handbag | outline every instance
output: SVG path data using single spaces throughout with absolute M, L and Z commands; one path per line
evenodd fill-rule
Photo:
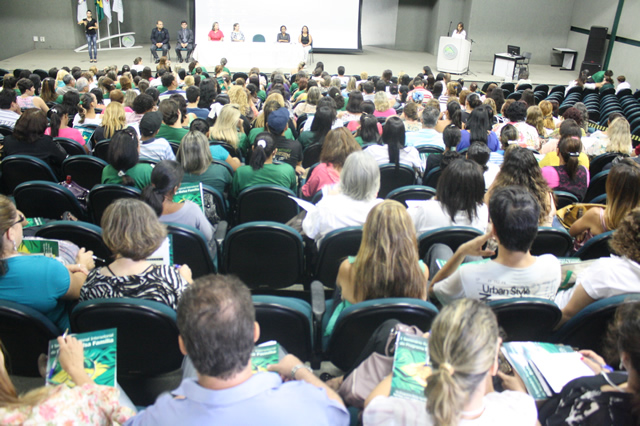
M 422 335 L 423 333 L 418 327 L 397 323 L 390 330 L 382 324 L 374 333 L 369 340 L 368 346 L 372 343 L 377 346 L 374 342 L 386 342 L 383 348 L 379 348 L 375 350 L 349 374 L 345 377 L 339 388 L 338 392 L 347 406 L 351 406 L 363 409 L 365 400 L 382 380 L 392 372 L 396 338 L 399 332 L 414 335 Z
M 58 184 L 70 190 L 79 202 L 82 207 L 86 212 L 87 209 L 87 199 L 89 192 L 89 190 L 81 186 L 75 182 L 71 180 L 71 176 L 67 176 L 66 180 L 62 182 Z
M 557 210 L 556 214 L 559 220 L 563 226 L 567 229 L 569 229 L 575 221 L 576 221 L 588 210 L 594 207 L 606 208 L 606 206 L 602 204 L 590 203 L 578 203 L 569 205 Z

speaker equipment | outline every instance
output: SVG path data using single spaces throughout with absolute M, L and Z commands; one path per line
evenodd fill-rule
M 584 62 L 598 64 L 602 65 L 605 53 L 606 45 L 606 40 L 608 29 L 607 27 L 592 26 L 590 30 L 587 46 L 586 48 Z
M 602 65 L 598 63 L 595 63 L 583 61 L 581 66 L 580 71 L 587 71 L 587 76 L 591 76 L 602 69 Z

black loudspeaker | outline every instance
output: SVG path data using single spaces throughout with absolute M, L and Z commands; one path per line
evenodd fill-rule
M 583 61 L 581 66 L 580 71 L 587 71 L 587 76 L 591 76 L 597 72 L 601 71 L 602 67 L 602 65 L 598 63 L 584 62 Z
M 602 65 L 605 53 L 606 44 L 606 40 L 608 29 L 607 27 L 603 27 L 591 26 L 590 32 L 585 54 L 584 62 L 598 64 Z

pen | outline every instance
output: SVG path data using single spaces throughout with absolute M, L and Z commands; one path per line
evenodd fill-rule
M 58 360 L 58 356 L 56 356 L 56 358 L 54 360 L 51 368 L 48 375 L 48 379 L 51 379 L 55 371 L 57 364 Z M 62 338 L 65 339 L 67 335 L 69 329 L 67 328 L 63 334 Z
M 103 263 L 105 263 L 107 262 L 103 259 L 94 255 L 92 257 L 94 261 L 99 261 Z

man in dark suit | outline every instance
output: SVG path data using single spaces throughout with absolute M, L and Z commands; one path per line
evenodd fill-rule
M 183 20 L 181 23 L 181 28 L 178 32 L 177 37 L 177 45 L 175 50 L 180 63 L 184 62 L 181 54 L 183 48 L 187 50 L 186 62 L 189 63 L 190 62 L 190 58 L 194 48 L 194 36 L 193 31 L 187 28 L 187 22 Z
M 163 27 L 163 21 L 157 21 L 157 26 L 152 30 L 151 37 L 151 41 L 152 45 L 150 49 L 156 64 L 159 60 L 157 53 L 157 49 L 162 49 L 163 56 L 167 56 L 170 46 L 169 42 L 170 38 L 169 33 L 167 29 Z

